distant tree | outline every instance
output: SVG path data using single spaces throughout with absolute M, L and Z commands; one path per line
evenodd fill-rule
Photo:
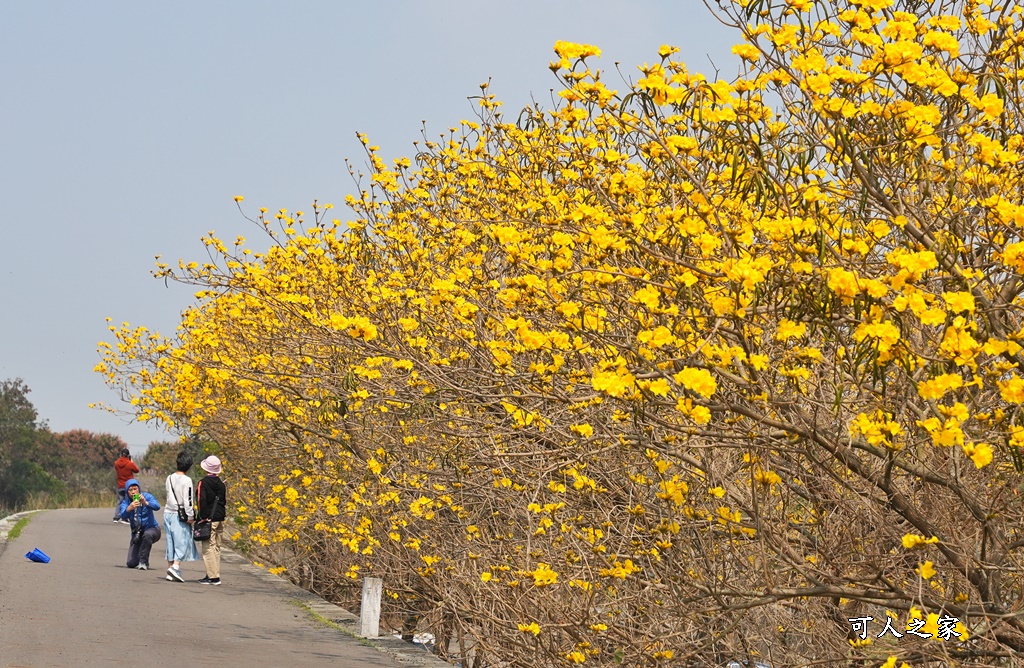
M 105 433 L 96 433 L 79 429 L 54 434 L 53 449 L 53 455 L 66 462 L 84 467 L 105 469 L 112 467 L 120 452 L 127 444 L 117 435 Z
M 45 423 L 39 423 L 36 409 L 27 397 L 30 390 L 22 379 L 8 379 L 0 382 L 0 507 L 12 508 L 21 505 L 32 491 L 59 491 L 63 485 L 37 462 L 40 440 L 46 432 Z
M 176 467 L 176 459 L 179 452 L 186 451 L 192 455 L 194 466 L 189 474 L 197 474 L 199 462 L 208 455 L 217 451 L 213 443 L 205 443 L 196 439 L 191 439 L 184 442 L 176 441 L 151 442 L 139 464 L 142 469 L 147 469 L 160 473 L 169 473 L 174 471 Z
M 113 463 L 127 444 L 117 435 L 105 433 L 99 434 L 79 429 L 49 434 L 47 438 L 39 440 L 41 461 L 51 474 L 71 486 L 84 489 L 94 489 L 109 488 L 113 480 Z
M 8 464 L 16 457 L 29 451 L 32 447 L 37 429 L 37 412 L 27 396 L 30 390 L 21 379 L 0 381 L 0 465 Z
M 174 470 L 176 454 L 181 451 L 181 443 L 174 441 L 154 441 L 149 444 L 145 454 L 137 464 L 143 469 L 150 469 L 159 472 L 170 472 Z

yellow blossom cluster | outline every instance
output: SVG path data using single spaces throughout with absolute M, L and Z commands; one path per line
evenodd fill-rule
M 552 67 L 561 87 L 553 109 L 529 108 L 509 119 L 484 85 L 477 117 L 417 145 L 415 158 L 386 162 L 364 136 L 368 169 L 355 171 L 350 220 L 331 219 L 331 205 L 254 215 L 265 249 L 204 237 L 210 261 L 159 265 L 155 274 L 196 286 L 196 300 L 171 338 L 129 325 L 113 326 L 97 370 L 132 403 L 135 415 L 218 441 L 229 465 L 239 541 L 304 583 L 343 593 L 365 574 L 385 578 L 386 612 L 397 628 L 430 627 L 444 653 L 474 651 L 482 665 L 645 665 L 768 656 L 781 666 L 828 662 L 895 666 L 897 649 L 881 642 L 851 644 L 833 622 L 894 606 L 930 623 L 942 612 L 959 618 L 972 643 L 963 665 L 1024 655 L 1024 625 L 1006 606 L 1024 597 L 1024 498 L 1019 481 L 1024 468 L 1024 160 L 1024 38 L 1019 7 L 977 0 L 724 0 L 720 17 L 736 26 L 744 72 L 728 81 L 691 72 L 668 45 L 634 79 L 611 87 L 595 46 L 558 42 Z M 960 661 L 940 642 L 900 645 L 921 661 Z

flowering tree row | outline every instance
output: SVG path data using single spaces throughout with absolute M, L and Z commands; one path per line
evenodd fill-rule
M 157 276 L 197 285 L 197 300 L 171 338 L 124 324 L 97 368 L 135 405 L 139 419 L 156 419 L 219 442 L 230 465 L 242 539 L 268 550 L 297 579 L 324 590 L 365 575 L 383 576 L 392 608 L 412 626 L 429 622 L 442 653 L 463 654 L 477 665 L 660 664 L 705 665 L 750 657 L 786 666 L 861 660 L 857 665 L 1009 665 L 1024 652 L 1021 472 L 1024 468 L 1022 308 L 1024 254 L 1022 192 L 1021 7 L 973 0 L 718 0 L 710 10 L 736 28 L 744 71 L 730 82 L 690 72 L 669 46 L 618 91 L 596 65 L 597 47 L 559 42 L 551 68 L 564 86 L 553 109 L 528 108 L 509 120 L 485 85 L 477 117 L 389 165 L 364 138 L 369 163 L 345 224 L 316 203 L 311 213 L 261 210 L 254 221 L 269 237 L 269 251 L 207 236 L 208 261 L 158 267 Z M 856 633 L 850 619 L 890 620 L 901 636 Z

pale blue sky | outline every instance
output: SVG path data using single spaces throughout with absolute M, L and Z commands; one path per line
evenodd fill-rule
M 118 400 L 92 369 L 99 360 L 95 343 L 110 339 L 105 316 L 171 334 L 192 290 L 150 278 L 155 256 L 202 260 L 206 249 L 198 239 L 209 229 L 230 240 L 240 233 L 254 240 L 257 231 L 238 214 L 232 196 L 245 195 L 245 209 L 308 209 L 313 200 L 336 203 L 338 217 L 345 219 L 344 196 L 353 190 L 343 159 L 364 163 L 355 132 L 366 132 L 388 158 L 408 154 L 424 120 L 433 136 L 473 113 L 468 99 L 488 77 L 508 116 L 534 99 L 547 106 L 555 79 L 547 67 L 556 39 L 585 42 L 602 47 L 601 69 L 612 70 L 616 60 L 630 77 L 639 63 L 656 61 L 661 43 L 677 45 L 690 69 L 712 74 L 712 60 L 729 80 L 738 68 L 729 48 L 740 38 L 714 20 L 700 0 L 571 0 L 390 2 L 256 1 L 183 2 L 0 0 L 0 302 L 4 315 L 0 335 L 0 379 L 21 377 L 32 390 L 30 398 L 53 430 L 83 429 L 117 434 L 134 446 L 169 437 L 164 432 L 86 407 L 91 402 Z

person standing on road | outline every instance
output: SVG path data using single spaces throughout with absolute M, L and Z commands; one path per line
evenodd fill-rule
M 126 497 L 120 505 L 120 517 L 131 524 L 132 531 L 126 564 L 127 568 L 135 568 L 148 571 L 151 546 L 160 539 L 161 533 L 154 512 L 160 509 L 160 504 L 150 493 L 142 491 L 140 483 L 135 478 L 131 478 L 125 483 Z
M 124 523 L 120 516 L 120 507 L 126 495 L 125 486 L 126 481 L 131 478 L 140 471 L 139 467 L 132 461 L 130 452 L 127 448 L 123 448 L 120 452 L 120 457 L 115 461 L 114 465 L 117 481 L 117 496 L 116 513 L 112 521 L 119 523 Z
M 163 516 L 166 539 L 166 557 L 168 564 L 166 580 L 171 581 L 184 582 L 180 567 L 180 561 L 196 561 L 199 557 L 193 540 L 191 527 L 195 517 L 193 498 L 193 482 L 187 474 L 193 463 L 192 457 L 188 452 L 182 451 L 177 455 L 175 472 L 168 476 L 165 481 L 166 499 Z
M 198 503 L 197 522 L 207 520 L 211 522 L 210 539 L 202 541 L 202 554 L 207 575 L 198 582 L 211 585 L 221 585 L 220 568 L 221 545 L 224 521 L 226 517 L 226 488 L 219 476 L 222 467 L 219 458 L 212 454 L 201 462 L 200 467 L 209 474 L 200 481 L 197 494 Z

